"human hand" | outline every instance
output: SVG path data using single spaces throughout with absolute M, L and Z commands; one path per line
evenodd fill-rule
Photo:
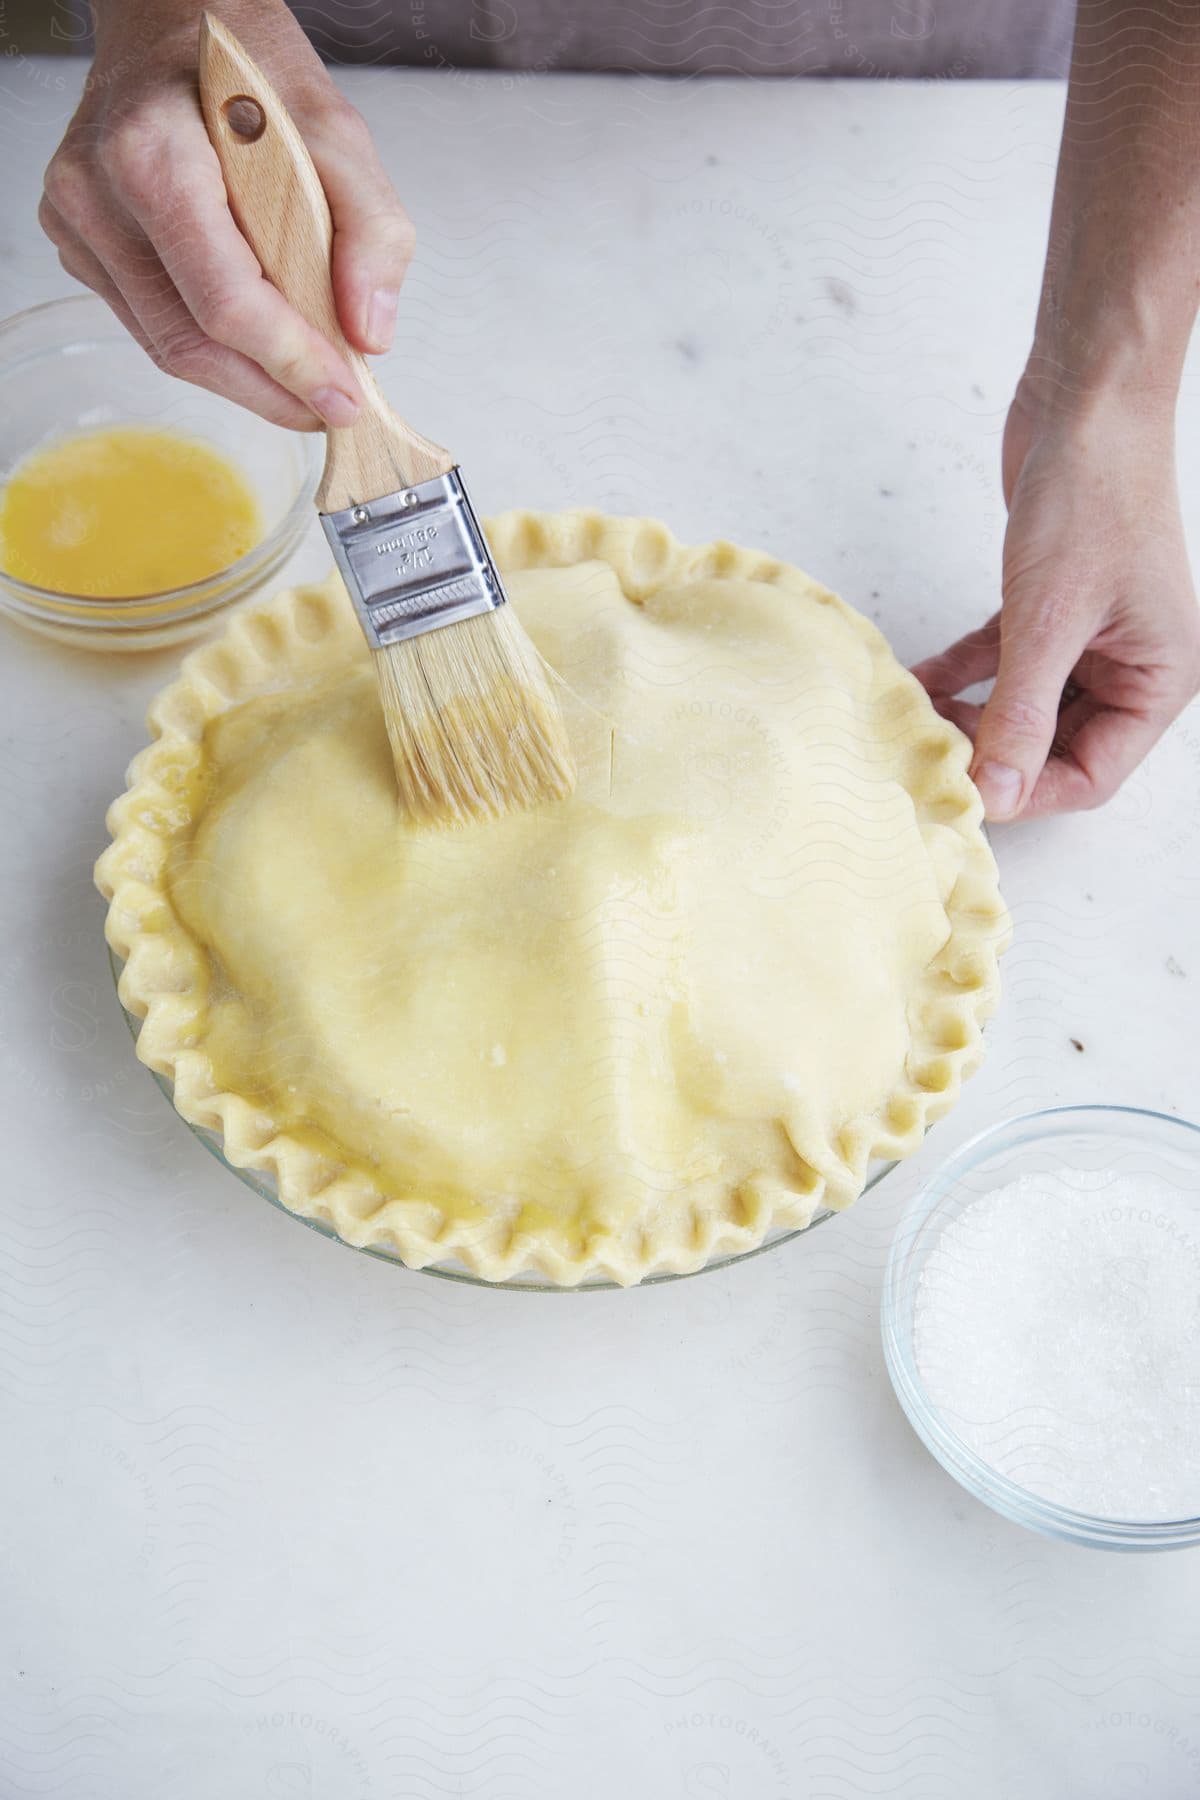
M 1171 408 L 1138 408 L 1106 400 L 1056 416 L 1019 391 L 1006 423 L 1002 476 L 1009 517 L 1003 554 L 1002 609 L 990 621 L 913 669 L 938 708 L 975 740 L 972 770 L 990 819 L 1001 820 L 1103 805 L 1200 689 L 1200 617 L 1188 562 L 1176 491 Z M 995 677 L 993 692 L 982 707 L 955 698 L 968 686 Z
M 284 426 L 350 425 L 361 403 L 360 387 L 345 360 L 267 281 L 229 211 L 219 164 L 206 133 L 196 92 L 200 4 L 187 0 L 97 0 L 97 53 L 86 92 L 47 170 L 39 218 L 67 272 L 100 295 L 161 369 L 217 392 Z M 339 94 L 282 0 L 231 0 L 221 15 L 270 74 L 305 140 L 328 196 L 334 225 L 333 284 L 339 319 L 349 343 L 362 352 L 387 350 L 392 338 L 399 290 L 412 251 L 413 231 L 376 154 L 365 121 Z

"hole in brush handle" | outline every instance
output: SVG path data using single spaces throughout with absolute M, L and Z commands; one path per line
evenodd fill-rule
M 265 133 L 267 121 L 264 109 L 252 96 L 236 95 L 224 102 L 221 111 L 231 132 L 241 141 L 247 143 L 255 142 Z

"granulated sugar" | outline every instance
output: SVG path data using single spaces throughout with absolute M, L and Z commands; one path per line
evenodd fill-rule
M 946 1225 L 923 1266 L 915 1306 L 913 1351 L 930 1397 L 951 1428 L 994 1469 L 1030 1492 L 1071 1509 L 1110 1519 L 1153 1520 L 1200 1514 L 1200 1214 L 1193 1200 L 1156 1176 L 1080 1170 L 1024 1176 L 979 1198 Z

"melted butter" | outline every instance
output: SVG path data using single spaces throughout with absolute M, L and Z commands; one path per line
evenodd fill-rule
M 0 567 L 19 580 L 54 593 L 110 599 L 139 598 L 172 590 L 206 579 L 229 567 L 261 538 L 262 524 L 256 499 L 242 474 L 208 445 L 164 431 L 126 425 L 59 439 L 32 453 L 18 465 L 0 496 Z

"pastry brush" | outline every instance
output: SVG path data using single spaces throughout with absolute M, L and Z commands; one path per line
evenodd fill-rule
M 419 821 L 453 823 L 489 817 L 571 793 L 576 774 L 567 735 L 545 666 L 514 615 L 457 465 L 449 453 L 416 433 L 388 407 L 362 357 L 348 344 L 338 322 L 330 274 L 332 223 L 321 181 L 294 123 L 269 80 L 228 28 L 206 13 L 200 27 L 200 96 L 206 126 L 222 169 L 230 209 L 269 281 L 346 358 L 365 397 L 354 425 L 328 431 L 326 461 L 316 501 L 327 538 L 372 652 L 402 805 Z

